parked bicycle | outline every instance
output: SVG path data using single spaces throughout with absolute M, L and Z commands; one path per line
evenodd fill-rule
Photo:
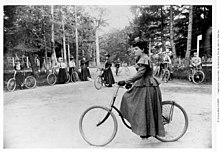
M 159 65 L 154 65 L 153 75 L 157 77 L 161 76 L 160 75 L 160 65 L 158 64 Z
M 22 70 L 22 82 L 20 86 L 21 86 L 21 88 L 24 86 L 29 89 L 29 88 L 33 88 L 36 87 L 36 81 L 35 77 L 31 76 L 32 75 L 26 76 L 26 72 L 25 74 L 24 70 Z M 8 91 L 14 91 L 17 85 L 17 84 L 16 80 L 17 82 L 16 76 L 17 72 L 15 69 L 14 72 L 13 77 L 9 79 L 7 83 L 7 87 Z
M 163 67 L 161 71 L 163 72 L 161 72 L 162 78 L 161 77 L 162 81 L 163 81 L 167 83 L 170 79 L 170 71 L 168 67 L 168 65 L 166 62 L 164 65 L 164 69 Z
M 99 72 L 98 76 L 96 77 L 94 81 L 94 85 L 97 90 L 100 90 L 104 85 L 105 87 L 105 83 L 103 75 L 102 77 L 103 72 L 102 68 L 97 68 L 97 72 Z
M 195 84 L 199 84 L 203 82 L 204 81 L 205 75 L 203 71 L 201 71 L 203 70 L 197 67 L 194 67 L 190 69 L 188 75 L 188 80 L 191 81 Z
M 51 72 L 52 73 L 48 74 L 47 79 L 47 81 L 49 85 L 53 85 L 56 84 L 57 80 L 58 72 L 56 68 L 54 67 L 52 67 Z M 65 83 L 68 83 L 70 80 L 71 79 L 69 74 L 67 71 L 66 74 L 67 79 Z
M 70 77 L 70 81 L 73 82 L 80 81 L 80 79 L 78 73 L 77 74 L 76 70 L 72 70 L 71 76 Z
M 82 137 L 87 143 L 93 146 L 102 146 L 106 145 L 111 142 L 114 138 L 117 132 L 118 126 L 117 120 L 114 113 L 113 112 L 113 108 L 119 115 L 123 123 L 127 128 L 131 129 L 131 127 L 129 123 L 125 120 L 118 108 L 115 107 L 114 104 L 115 103 L 119 88 L 122 88 L 119 86 L 117 86 L 112 99 L 109 107 L 99 106 L 93 106 L 84 111 L 81 116 L 79 122 L 79 130 Z M 171 142 L 176 141 L 182 137 L 186 132 L 188 127 L 188 118 L 187 114 L 183 108 L 178 104 L 174 101 L 163 101 L 162 104 L 162 112 L 163 122 L 165 129 L 165 137 L 156 136 L 157 139 L 164 142 Z

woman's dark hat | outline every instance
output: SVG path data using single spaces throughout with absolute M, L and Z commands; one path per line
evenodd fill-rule
M 135 43 L 131 46 L 136 47 L 138 47 L 143 50 L 144 48 L 145 51 L 148 50 L 148 41 L 139 41 Z
M 70 59 L 74 59 L 74 58 L 71 54 Z
M 106 57 L 110 57 L 110 54 L 106 53 L 105 55 Z

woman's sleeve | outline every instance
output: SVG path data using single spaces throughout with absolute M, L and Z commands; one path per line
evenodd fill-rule
M 142 78 L 146 71 L 147 67 L 146 65 L 140 65 L 140 67 L 138 69 L 137 73 L 133 76 L 125 80 L 126 83 L 133 83 L 139 79 Z

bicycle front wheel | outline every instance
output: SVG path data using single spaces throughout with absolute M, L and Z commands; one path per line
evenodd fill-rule
M 165 70 L 163 76 L 163 78 L 162 78 L 165 83 L 166 81 L 166 84 L 169 80 L 170 76 L 170 71 L 169 70 Z
M 117 121 L 115 116 L 108 108 L 100 106 L 95 106 L 88 108 L 81 116 L 79 123 L 79 127 L 81 135 L 86 142 L 91 145 L 96 146 L 102 146 L 106 145 L 112 141 L 116 134 L 118 126 Z
M 188 117 L 185 111 L 180 105 L 173 101 L 163 101 L 162 104 L 162 112 L 163 122 L 165 130 L 165 135 L 164 137 L 160 136 L 156 136 L 157 139 L 164 142 L 171 142 L 176 141 L 182 137 L 186 132 L 188 127 Z
M 49 85 L 54 85 L 56 83 L 57 79 L 55 74 L 51 73 L 47 76 L 47 81 Z
M 32 76 L 27 76 L 25 79 L 24 83 L 26 88 L 30 89 L 28 88 L 32 88 L 36 87 L 36 79 Z
M 71 75 L 71 81 L 74 82 L 79 81 L 79 77 L 77 72 L 74 71 Z
M 13 78 L 9 79 L 9 81 L 7 83 L 7 87 L 8 91 L 14 91 L 16 87 L 16 82 L 15 78 Z
M 198 71 L 194 73 L 192 77 L 193 83 L 198 84 L 202 83 L 205 77 L 204 73 L 202 71 Z
M 66 73 L 66 82 L 64 83 L 69 83 L 71 78 L 70 79 L 70 74 L 68 73 Z
M 94 85 L 97 90 L 101 89 L 103 85 L 102 79 L 103 78 L 99 76 L 95 78 L 97 79 L 94 80 Z

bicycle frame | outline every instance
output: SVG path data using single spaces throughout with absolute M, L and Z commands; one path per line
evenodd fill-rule
M 118 85 L 115 91 L 111 102 L 110 103 L 110 107 L 108 113 L 106 115 L 96 126 L 98 126 L 105 122 L 108 118 L 109 117 L 111 112 L 112 112 L 112 109 L 116 109 L 115 110 L 119 115 L 123 123 L 127 128 L 131 129 L 131 128 L 125 121 L 123 117 L 123 116 L 118 108 L 114 106 L 115 101 L 118 93 L 119 88 L 122 88 L 119 86 Z M 169 114 L 168 119 L 166 116 L 166 119 L 163 115 L 163 119 L 167 121 L 163 123 L 165 124 L 170 123 L 172 121 L 173 113 L 175 103 L 173 100 L 172 103 Z
M 119 86 L 118 85 L 113 95 L 112 101 L 110 103 L 110 107 L 109 111 L 106 115 L 97 125 L 98 126 L 102 124 L 104 121 L 105 123 L 105 119 L 106 121 L 112 111 L 112 109 L 115 109 L 117 113 L 118 113 L 121 118 L 121 119 L 125 126 L 129 128 L 130 129 L 132 128 L 127 124 L 123 118 L 123 116 L 120 111 L 120 110 L 115 107 L 114 105 L 118 92 L 119 88 L 122 88 Z

